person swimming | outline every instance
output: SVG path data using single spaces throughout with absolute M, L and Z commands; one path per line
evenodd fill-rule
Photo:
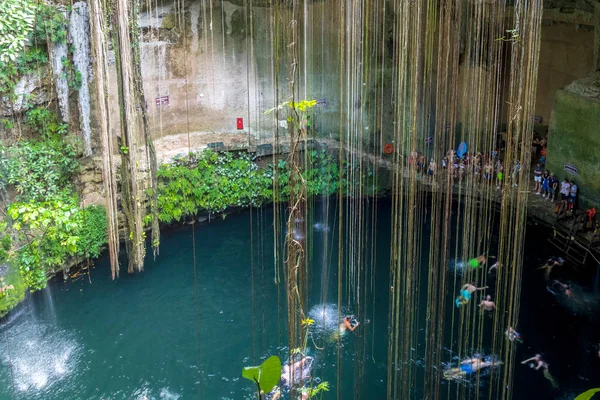
M 551 285 L 546 287 L 547 291 L 548 291 L 554 295 L 559 295 L 560 293 L 559 294 L 560 289 L 564 290 L 564 293 L 566 297 L 571 299 L 575 297 L 573 293 L 570 285 L 568 284 L 563 283 L 557 280 L 555 280 L 550 284 Z
M 443 373 L 444 378 L 448 380 L 458 380 L 463 379 L 480 371 L 485 368 L 502 365 L 504 363 L 501 361 L 487 361 L 484 359 L 475 357 L 460 362 L 459 366 L 457 367 L 446 369 Z
M 455 302 L 456 306 L 460 308 L 463 305 L 467 304 L 469 301 L 471 297 L 473 292 L 480 290 L 483 290 L 488 288 L 487 286 L 479 288 L 472 284 L 466 284 L 461 288 L 459 296 L 456 298 Z
M 488 270 L 488 274 L 492 274 L 492 272 L 493 270 L 496 274 L 498 271 L 498 269 L 502 267 L 502 264 L 499 262 L 495 262 Z
M 541 267 L 537 269 L 540 269 L 545 270 L 545 280 L 549 280 L 549 278 L 553 268 L 558 266 L 562 266 L 564 263 L 564 259 L 560 257 L 551 257 L 551 258 L 547 260 L 545 264 Z
M 471 259 L 467 262 L 468 265 L 474 269 L 481 267 L 486 264 L 487 260 L 487 258 L 485 254 L 483 254 L 478 257 Z
M 521 338 L 521 335 L 511 327 L 509 327 L 505 332 L 505 334 L 509 341 L 513 342 L 515 340 L 521 343 L 523 342 Z
M 541 354 L 536 354 L 535 356 L 525 360 L 520 363 L 525 364 L 529 363 L 530 368 L 534 368 L 536 370 L 542 369 L 544 377 L 549 381 L 554 388 L 558 388 L 558 384 L 555 378 L 551 374 L 549 370 L 548 365 L 542 358 Z
M 485 299 L 481 301 L 480 305 L 479 306 L 482 311 L 493 311 L 497 308 L 496 307 L 495 303 L 491 300 L 491 296 L 489 295 L 487 295 Z
M 293 357 L 283 366 L 281 376 L 281 381 L 285 386 L 289 386 L 297 384 L 301 384 L 307 382 L 310 378 L 310 372 L 312 365 L 313 357 L 300 355 L 301 358 L 297 361 L 293 363 Z
M 351 316 L 345 316 L 341 325 L 340 323 L 340 333 L 345 332 L 343 331 L 349 330 L 352 332 L 358 327 L 359 323 L 354 315 L 349 315 Z

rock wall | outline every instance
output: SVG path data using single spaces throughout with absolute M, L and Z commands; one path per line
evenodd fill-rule
M 287 127 L 285 120 L 277 122 L 272 115 L 265 115 L 265 111 L 289 99 L 291 94 L 289 73 L 291 61 L 286 57 L 288 52 L 285 25 L 272 23 L 274 17 L 270 7 L 245 7 L 226 1 L 213 3 L 212 9 L 207 1 L 187 1 L 184 11 L 177 11 L 171 1 L 141 14 L 140 23 L 143 30 L 142 48 L 142 70 L 148 109 L 154 137 L 190 132 L 233 133 L 252 136 L 252 141 L 272 137 L 277 126 Z M 326 105 L 313 109 L 313 125 L 324 134 L 339 134 L 339 127 L 341 104 L 339 50 L 339 29 L 336 21 L 339 17 L 323 3 L 307 4 L 303 10 L 300 36 L 295 43 L 300 74 L 295 79 L 297 99 L 324 99 Z M 244 118 L 244 130 L 237 130 L 235 118 Z M 278 18 L 290 21 L 289 11 L 282 9 Z
M 554 102 L 556 92 L 577 79 L 585 77 L 592 71 L 594 51 L 594 33 L 593 26 L 562 22 L 555 22 L 545 21 L 542 27 L 542 31 L 536 102 L 536 115 L 543 118 L 543 125 L 548 125 Z
M 550 121 L 547 157 L 548 161 L 547 165 L 550 171 L 556 173 L 561 181 L 565 176 L 570 180 L 574 179 L 580 190 L 580 202 L 582 206 L 598 205 L 600 198 L 600 132 L 598 128 L 600 124 L 600 73 L 596 73 L 587 78 L 577 81 L 556 93 L 556 97 Z M 577 167 L 577 174 L 570 173 L 565 171 L 565 162 Z

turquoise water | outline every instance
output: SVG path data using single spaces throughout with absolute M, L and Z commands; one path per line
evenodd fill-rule
M 266 357 L 275 354 L 287 358 L 284 296 L 273 283 L 273 209 L 266 209 L 242 213 L 195 227 L 196 269 L 192 241 L 192 226 L 187 226 L 163 232 L 160 256 L 156 260 L 148 259 L 144 273 L 133 275 L 124 274 L 116 281 L 110 281 L 108 259 L 102 258 L 90 275 L 66 283 L 56 279 L 45 291 L 33 295 L 0 326 L 0 399 L 250 399 L 254 386 L 240 376 L 242 366 L 257 365 Z M 516 358 L 524 359 L 542 350 L 551 362 L 553 372 L 565 385 L 558 391 L 549 388 L 543 378 L 525 367 L 517 369 L 513 398 L 573 398 L 566 394 L 593 384 L 596 366 L 590 358 L 593 334 L 587 330 L 596 326 L 561 305 L 561 301 L 546 292 L 534 268 L 526 269 L 522 305 L 529 311 L 520 330 L 526 341 Z M 342 289 L 342 313 L 360 314 L 363 323 L 358 331 L 343 337 L 340 357 L 341 399 L 386 399 L 389 238 L 390 202 L 381 201 L 378 208 L 377 243 L 373 248 L 367 243 L 363 254 L 371 261 L 372 249 L 378 250 L 372 264 L 377 277 L 374 287 L 366 289 L 367 303 L 358 310 L 349 305 L 347 286 Z M 331 390 L 323 399 L 337 398 L 337 345 L 327 341 L 337 326 L 337 229 L 333 229 L 337 212 L 331 209 L 327 220 L 323 205 L 317 205 L 313 220 L 305 222 L 314 236 L 311 252 L 310 315 L 320 317 L 314 329 L 315 343 L 326 348 L 322 351 L 310 350 L 315 359 L 313 377 L 330 382 Z M 547 249 L 535 245 L 525 263 L 538 263 Z M 423 365 L 423 347 L 417 346 L 413 360 L 416 365 Z M 443 384 L 442 398 L 454 392 L 454 385 Z M 447 299 L 450 308 L 455 293 L 451 287 Z M 419 390 L 413 390 L 411 398 L 422 399 Z M 585 362 L 572 362 L 578 357 L 588 357 Z M 538 236 L 532 242 L 543 243 L 544 237 Z M 367 225 L 365 232 L 368 238 L 371 228 Z M 448 351 L 447 362 L 455 356 Z M 584 330 L 588 334 L 584 345 Z
M 89 277 L 67 282 L 55 280 L 46 291 L 33 296 L 5 322 L 0 333 L 1 344 L 0 399 L 174 399 L 183 398 L 226 399 L 250 398 L 254 388 L 250 382 L 241 378 L 241 367 L 259 364 L 264 357 L 275 353 L 287 358 L 285 328 L 282 322 L 286 307 L 282 301 L 279 314 L 277 287 L 273 283 L 273 210 L 254 211 L 251 225 L 250 212 L 245 212 L 195 227 L 197 280 L 195 282 L 191 225 L 163 233 L 160 255 L 155 261 L 149 258 L 144 273 L 132 275 L 123 272 L 117 281 L 110 281 L 108 260 L 102 257 Z M 325 378 L 323 371 L 335 358 L 337 347 L 332 345 L 317 355 L 313 376 Z M 348 374 L 353 372 L 351 350 L 355 337 L 348 335 L 344 340 L 343 358 L 348 357 Z M 314 245 L 314 259 L 338 263 L 319 245 Z M 334 234 L 316 221 L 315 242 Z M 384 389 L 385 367 L 373 370 L 381 383 L 375 386 Z M 330 299 L 335 300 L 337 281 L 331 278 Z M 320 300 L 320 283 L 311 285 Z M 337 314 L 336 304 L 330 303 L 327 308 Z M 254 307 L 252 303 L 252 279 L 254 279 Z M 319 274 L 311 277 L 316 282 L 322 280 Z M 336 368 L 330 377 L 335 382 Z M 250 245 L 251 230 L 254 243 Z

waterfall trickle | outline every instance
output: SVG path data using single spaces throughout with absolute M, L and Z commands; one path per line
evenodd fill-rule
M 78 92 L 78 96 L 80 116 L 80 123 L 83 135 L 85 146 L 85 155 L 91 155 L 90 101 L 89 87 L 88 82 L 90 74 L 89 68 L 90 60 L 90 42 L 88 5 L 84 1 L 73 4 L 70 18 L 69 35 L 69 39 L 73 46 L 73 60 L 75 68 L 81 79 L 81 85 Z
M 63 60 L 68 58 L 68 51 L 67 43 L 51 43 L 51 64 L 57 96 L 61 119 L 65 122 L 70 122 L 70 114 L 68 97 L 69 95 L 69 87 L 68 82 L 64 69 Z
M 197 55 L 199 42 L 199 22 L 201 7 L 200 1 L 195 1 L 197 2 L 192 3 L 190 7 L 191 22 L 192 40 L 191 48 L 192 50 L 192 57 L 195 57 Z

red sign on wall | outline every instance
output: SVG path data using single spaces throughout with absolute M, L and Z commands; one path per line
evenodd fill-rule
M 156 106 L 169 105 L 169 96 L 162 96 L 156 98 L 155 101 Z
M 237 129 L 239 130 L 243 130 L 244 128 L 243 118 L 237 118 L 236 121 Z

